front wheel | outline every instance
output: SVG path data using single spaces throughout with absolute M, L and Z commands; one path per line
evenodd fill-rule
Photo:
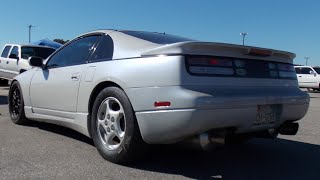
M 24 110 L 24 104 L 23 97 L 20 85 L 18 85 L 20 84 L 16 81 L 12 83 L 12 84 L 9 91 L 9 110 L 10 116 L 12 120 L 15 124 L 25 124 L 27 121 Z
M 130 161 L 142 152 L 144 143 L 141 137 L 133 109 L 128 98 L 124 92 L 120 88 L 114 87 L 109 87 L 102 90 L 98 95 L 94 103 L 91 118 L 91 127 L 92 137 L 95 145 L 98 151 L 101 155 L 105 159 L 115 163 L 125 163 Z

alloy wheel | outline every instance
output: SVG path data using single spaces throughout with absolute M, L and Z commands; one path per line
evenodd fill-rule
M 97 114 L 97 131 L 100 139 L 105 147 L 109 150 L 114 150 L 118 148 L 121 144 L 123 140 L 125 135 L 126 125 L 126 120 L 124 111 L 123 107 L 119 101 L 116 98 L 112 97 L 107 97 L 100 105 Z

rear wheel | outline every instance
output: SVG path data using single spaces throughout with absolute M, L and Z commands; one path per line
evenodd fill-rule
M 10 116 L 12 120 L 15 124 L 23 124 L 27 122 L 27 120 L 25 116 L 24 107 L 23 95 L 22 94 L 21 88 L 18 82 L 16 80 L 11 86 L 10 90 L 9 91 L 9 110 Z
M 135 115 L 128 98 L 122 90 L 116 87 L 109 87 L 102 90 L 98 95 L 94 103 L 91 118 L 91 127 L 92 137 L 95 145 L 98 151 L 101 155 L 105 159 L 115 163 L 125 163 L 131 161 L 135 157 L 140 154 L 143 150 L 144 143 L 141 137 L 139 129 L 136 120 Z

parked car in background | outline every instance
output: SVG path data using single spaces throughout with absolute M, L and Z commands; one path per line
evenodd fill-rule
M 128 162 L 142 153 L 146 144 L 172 144 L 191 138 L 199 138 L 203 147 L 217 139 L 236 141 L 245 137 L 264 137 L 275 138 L 277 134 L 294 135 L 298 130 L 298 125 L 296 121 L 304 117 L 309 107 L 309 95 L 299 89 L 296 74 L 292 63 L 295 54 L 277 50 L 237 45 L 197 41 L 169 34 L 134 31 L 100 30 L 82 35 L 69 42 L 55 52 L 45 61 L 39 57 L 31 57 L 29 62 L 34 68 L 15 77 L 9 91 L 9 110 L 12 121 L 17 124 L 22 124 L 30 120 L 47 122 L 69 127 L 92 138 L 97 149 L 104 159 L 117 163 Z
M 299 86 L 301 88 L 308 88 L 308 90 L 313 89 L 311 90 L 318 91 L 320 90 L 320 67 L 304 66 L 295 66 L 295 70 L 297 75 Z
M 4 79 L 5 81 L 3 82 L 7 82 L 7 80 L 11 80 L 17 75 L 31 68 L 29 64 L 29 57 L 36 56 L 45 59 L 55 51 L 55 49 L 50 47 L 45 46 L 29 45 L 10 44 L 6 44 L 3 49 L 0 59 L 0 78 Z

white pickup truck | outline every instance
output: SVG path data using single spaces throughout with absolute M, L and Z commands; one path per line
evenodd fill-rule
M 304 66 L 296 66 L 294 67 L 296 72 L 299 85 L 300 88 L 307 88 L 308 90 L 312 89 L 314 91 L 320 91 L 320 67 Z
M 31 68 L 28 61 L 29 57 L 33 56 L 37 56 L 43 58 L 41 59 L 45 59 L 55 51 L 55 49 L 50 47 L 45 46 L 29 45 L 10 44 L 6 44 L 3 49 L 1 54 L 0 61 L 0 78 L 2 79 L 1 83 L 3 84 L 14 78 L 17 75 Z

